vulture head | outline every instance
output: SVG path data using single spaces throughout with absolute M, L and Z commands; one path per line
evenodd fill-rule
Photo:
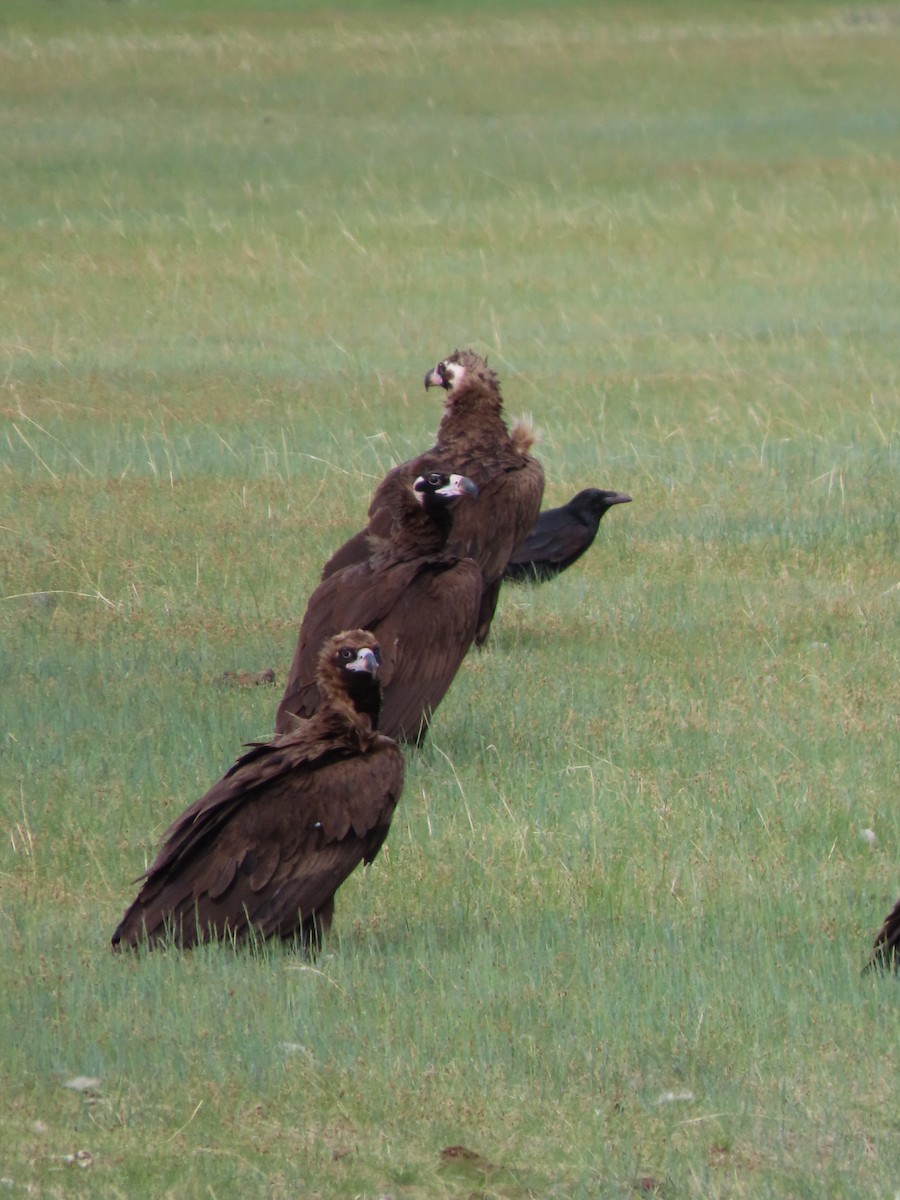
M 438 471 L 432 471 L 418 477 L 413 484 L 413 492 L 416 499 L 426 511 L 444 506 L 452 500 L 461 496 L 477 497 L 478 489 L 472 480 L 463 475 Z
M 454 501 L 461 497 L 476 498 L 479 490 L 472 480 L 463 475 L 435 469 L 418 476 L 412 486 L 411 494 L 419 508 L 420 518 L 408 520 L 408 528 L 414 529 L 420 549 L 425 549 L 430 542 L 434 549 L 443 546 L 449 537 L 453 520 Z
M 328 699 L 332 706 L 342 712 L 352 710 L 351 717 L 361 713 L 371 718 L 372 726 L 376 726 L 381 702 L 381 690 L 379 678 L 381 663 L 381 651 L 375 636 L 366 630 L 357 629 L 338 633 L 325 642 L 318 656 L 316 682 L 321 696 Z
M 487 360 L 483 359 L 472 350 L 455 350 L 425 374 L 425 388 L 440 387 L 447 393 L 446 404 L 468 391 L 491 398 L 498 408 L 501 402 L 498 376 L 487 366 Z

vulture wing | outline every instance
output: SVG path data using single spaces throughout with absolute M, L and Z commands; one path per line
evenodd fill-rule
M 471 557 L 478 563 L 486 584 L 499 580 L 512 552 L 532 528 L 539 511 L 544 485 L 543 469 L 537 460 L 516 455 L 513 463 L 487 462 L 480 468 L 473 465 L 471 477 L 480 489 L 476 499 L 457 510 L 447 548 L 460 557 Z
M 482 574 L 482 595 L 475 640 L 480 645 L 487 637 L 499 595 L 504 570 L 511 554 L 532 528 L 538 516 L 544 485 L 544 473 L 539 461 L 519 452 L 504 434 L 505 441 L 497 444 L 474 444 L 464 453 L 458 449 L 451 468 L 471 478 L 479 490 L 478 496 L 455 509 L 452 529 L 446 545 L 446 553 L 460 559 L 473 558 Z M 393 469 L 380 484 L 371 503 L 368 529 L 351 538 L 333 555 L 323 570 L 323 579 L 368 553 L 370 534 L 384 535 L 389 505 L 395 492 L 449 456 L 435 448 L 417 459 Z
M 351 567 L 324 580 L 312 595 L 300 631 L 297 648 L 276 718 L 276 731 L 289 730 L 293 716 L 308 716 L 315 711 L 319 698 L 314 676 L 317 647 L 337 629 L 356 626 L 372 630 L 382 649 L 382 705 L 377 728 L 387 736 L 417 741 L 424 732 L 430 715 L 447 692 L 475 634 L 482 577 L 474 561 L 438 558 L 398 563 L 376 573 L 367 564 Z
M 372 539 L 387 539 L 391 536 L 393 506 L 395 507 L 401 494 L 408 489 L 421 472 L 414 469 L 410 473 L 406 468 L 414 468 L 418 459 L 391 469 L 376 489 L 368 511 L 368 523 L 366 527 L 351 537 L 339 547 L 323 567 L 321 577 L 323 581 L 335 574 L 353 565 L 366 563 L 372 553 Z M 423 462 L 427 456 L 421 456 Z
M 447 549 L 461 557 L 470 556 L 477 562 L 482 574 L 482 593 L 475 638 L 476 645 L 482 645 L 487 638 L 496 608 L 505 567 L 511 554 L 532 527 L 538 515 L 544 487 L 544 473 L 539 461 L 520 453 L 509 443 L 501 446 L 493 457 L 481 450 L 479 462 L 475 462 L 467 472 L 480 489 L 475 502 L 462 507 L 456 517 Z
M 419 560 L 391 565 L 381 571 L 374 570 L 369 562 L 354 564 L 322 580 L 310 597 L 300 628 L 297 645 L 285 688 L 276 716 L 276 732 L 288 732 L 294 723 L 291 716 L 309 717 L 318 708 L 319 692 L 316 683 L 316 666 L 318 653 L 325 640 L 341 629 L 368 628 L 380 639 L 379 624 L 410 585 L 421 565 Z M 383 661 L 380 676 L 383 690 L 388 684 L 391 676 L 389 656 L 382 644 Z
M 324 581 L 333 575 L 348 568 L 365 562 L 371 552 L 368 528 L 352 536 L 340 546 L 326 562 L 321 575 L 321 580 Z
M 402 787 L 403 763 L 398 747 L 388 739 L 378 737 L 365 755 L 343 747 L 312 755 L 286 738 L 252 748 L 225 777 L 175 821 L 139 893 L 113 935 L 113 945 L 159 940 L 170 930 L 183 945 L 191 945 L 213 934 L 244 936 L 252 929 L 259 936 L 291 937 L 320 910 L 330 916 L 335 891 L 361 861 L 372 861 L 384 840 Z
M 382 707 L 378 722 L 379 730 L 388 736 L 407 741 L 421 741 L 430 723 L 430 717 L 448 691 L 471 644 L 476 631 L 481 593 L 481 573 L 470 558 L 443 565 L 432 564 L 422 569 L 414 581 L 375 629 L 384 654 Z
M 487 582 L 499 579 L 512 552 L 532 528 L 538 516 L 544 485 L 544 473 L 539 461 L 516 451 L 507 437 L 507 445 L 483 447 L 479 445 L 457 455 L 449 464 L 451 469 L 472 478 L 480 493 L 455 510 L 452 530 L 445 549 L 458 557 L 472 557 L 478 564 Z M 323 580 L 351 565 L 365 561 L 371 553 L 370 536 L 387 537 L 390 531 L 390 511 L 396 494 L 410 486 L 416 477 L 447 461 L 447 456 L 436 447 L 419 457 L 392 469 L 377 488 L 369 509 L 369 522 L 366 528 L 346 541 L 327 562 L 322 573 Z

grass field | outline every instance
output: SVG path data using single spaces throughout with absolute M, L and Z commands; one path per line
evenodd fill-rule
M 753 1 L 609 5 L 206 3 L 9 0 L 0 7 L 0 126 L 3 268 L 0 278 L 0 947 L 0 1191 L 9 1195 L 149 1198 L 444 1197 L 900 1197 L 900 986 L 860 972 L 876 929 L 900 892 L 898 547 L 900 167 L 897 6 Z M 384 854 L 342 889 L 329 952 L 312 968 L 282 947 L 116 958 L 107 943 L 166 824 L 220 776 L 245 741 L 270 731 L 279 691 L 219 687 L 222 671 L 272 667 L 283 681 L 305 600 L 328 553 L 356 527 L 385 468 L 430 444 L 440 412 L 422 374 L 457 344 L 490 354 L 512 415 L 530 411 L 541 430 L 548 505 L 590 485 L 628 490 L 635 502 L 610 514 L 589 557 L 552 585 L 505 591 L 488 649 L 467 659 L 422 751 L 409 754 L 406 791 Z

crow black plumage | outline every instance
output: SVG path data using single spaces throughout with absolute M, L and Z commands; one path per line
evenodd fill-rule
M 600 521 L 610 507 L 632 501 L 631 497 L 619 492 L 590 488 L 581 491 L 565 505 L 541 512 L 530 532 L 510 557 L 503 575 L 504 580 L 516 582 L 540 582 L 554 577 L 578 560 L 592 544 L 597 534 Z

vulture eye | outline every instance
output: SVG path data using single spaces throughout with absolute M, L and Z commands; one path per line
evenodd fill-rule
M 339 653 L 339 656 L 342 660 L 347 661 L 355 657 L 354 652 L 348 647 L 342 647 Z
M 427 482 L 430 486 L 437 487 L 441 486 L 445 478 L 438 472 L 432 472 L 427 477 Z

